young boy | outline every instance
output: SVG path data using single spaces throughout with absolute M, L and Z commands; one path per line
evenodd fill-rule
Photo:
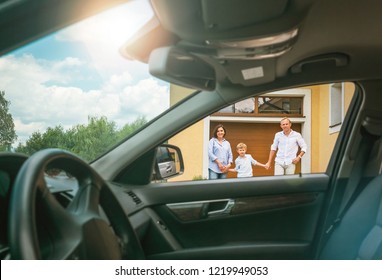
M 230 172 L 237 172 L 237 177 L 252 177 L 253 175 L 252 169 L 252 165 L 267 168 L 266 165 L 259 162 L 254 159 L 253 158 L 250 154 L 246 154 L 247 149 L 247 145 L 243 143 L 239 143 L 236 148 L 237 152 L 240 155 L 236 158 L 235 163 L 235 168 L 233 169 L 229 169 Z

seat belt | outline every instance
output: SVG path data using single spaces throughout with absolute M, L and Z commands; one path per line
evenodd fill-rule
M 345 189 L 344 193 L 338 213 L 337 217 L 333 221 L 326 231 L 326 234 L 329 235 L 333 230 L 341 221 L 343 217 L 356 198 L 361 192 L 365 186 L 359 184 L 361 180 L 366 165 L 366 161 L 373 147 L 375 142 L 379 137 L 371 134 L 362 127 L 361 132 L 363 136 L 361 141 L 361 145 L 359 150 L 357 154 L 357 158 L 353 166 L 346 189 Z M 328 237 L 327 235 L 326 241 Z

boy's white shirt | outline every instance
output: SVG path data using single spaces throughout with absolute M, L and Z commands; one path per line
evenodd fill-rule
M 257 163 L 257 161 L 249 154 L 245 154 L 244 157 L 242 157 L 238 156 L 235 161 L 235 169 L 238 173 L 237 177 L 252 177 L 253 175 L 252 169 L 252 165 L 256 165 Z

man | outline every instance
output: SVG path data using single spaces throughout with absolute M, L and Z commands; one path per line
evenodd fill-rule
M 265 165 L 268 170 L 270 168 L 271 162 L 276 154 L 275 163 L 274 175 L 294 174 L 296 165 L 301 160 L 307 149 L 307 146 L 305 142 L 300 133 L 296 132 L 291 129 L 292 125 L 291 121 L 285 117 L 280 122 L 280 126 L 282 131 L 276 133 L 271 148 L 268 161 Z M 300 147 L 300 153 L 297 155 L 298 150 Z

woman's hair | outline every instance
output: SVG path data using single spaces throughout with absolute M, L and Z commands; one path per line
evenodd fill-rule
M 226 131 L 225 127 L 221 124 L 218 124 L 214 129 L 213 133 L 213 137 L 216 138 L 217 138 L 217 132 L 219 128 L 223 128 L 224 132 L 224 136 L 226 135 Z

